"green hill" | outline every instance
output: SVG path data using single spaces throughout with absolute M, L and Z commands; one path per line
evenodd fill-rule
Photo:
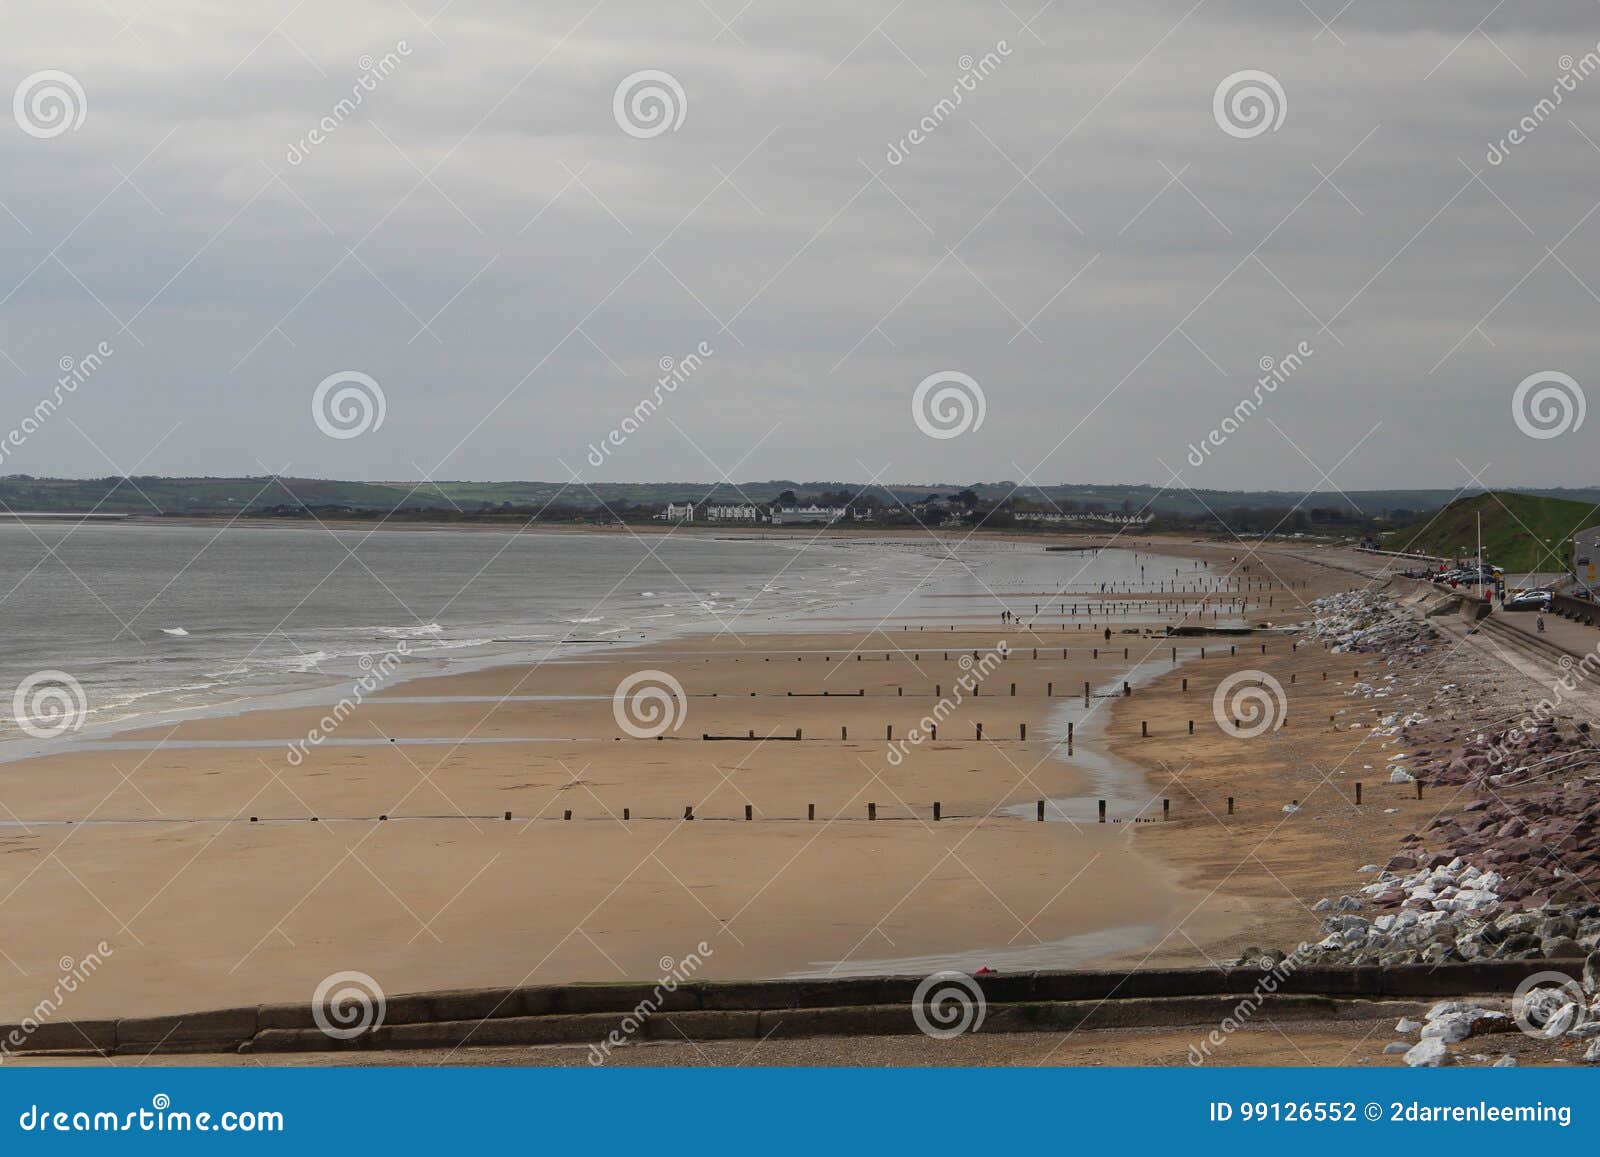
M 1022 486 L 1009 482 L 876 483 L 775 479 L 717 484 L 689 481 L 559 483 L 547 481 L 360 481 L 282 477 L 160 477 L 49 478 L 17 474 L 0 476 L 0 516 L 13 512 L 95 512 L 143 515 L 205 515 L 294 517 L 308 508 L 321 517 L 381 517 L 413 521 L 434 518 L 565 518 L 601 507 L 630 519 L 642 519 L 668 501 L 773 503 L 787 489 L 807 500 L 847 503 L 872 502 L 892 512 L 932 495 L 947 495 L 969 487 L 985 502 L 1013 501 L 1023 510 L 1154 512 L 1168 529 L 1248 534 L 1272 531 L 1365 536 L 1396 526 L 1383 545 L 1449 556 L 1472 551 L 1474 512 L 1483 509 L 1490 560 L 1511 569 L 1564 570 L 1569 554 L 1563 542 L 1575 529 L 1600 523 L 1600 488 L 1497 492 L 1441 507 L 1455 492 L 1436 489 L 1337 492 L 1188 490 L 1139 484 L 1064 484 Z
M 1574 532 L 1600 523 L 1600 504 L 1511 492 L 1488 492 L 1468 498 L 1455 500 L 1431 516 L 1386 534 L 1381 542 L 1385 549 L 1410 551 L 1452 558 L 1470 558 L 1476 550 L 1478 514 L 1482 515 L 1484 560 L 1509 572 L 1553 572 L 1570 570 L 1571 553 L 1570 540 Z

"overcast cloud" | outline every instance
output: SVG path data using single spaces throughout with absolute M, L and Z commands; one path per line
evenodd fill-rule
M 0 131 L 1 429 L 17 427 L 61 371 L 105 342 L 113 352 L 0 466 L 38 475 L 287 473 L 346 478 L 741 479 L 1136 481 L 1201 487 L 1466 486 L 1588 484 L 1592 425 L 1532 438 L 1513 421 L 1512 392 L 1532 373 L 1562 371 L 1593 392 L 1600 297 L 1600 74 L 1574 80 L 1554 110 L 1534 110 L 1600 41 L 1600 6 L 1586 0 L 1534 5 L 1307 0 L 1074 3 L 717 0 L 506 3 L 428 0 L 195 3 L 12 3 L 0 15 L 6 92 L 43 69 L 68 72 L 85 95 L 83 124 L 50 137 Z M 385 395 L 383 425 L 350 438 L 328 437 L 313 419 L 312 392 L 338 370 L 369 374 Z M 1218 83 L 1243 69 L 1269 72 L 1286 97 L 1281 126 L 1252 136 L 1229 135 L 1212 113 Z M 682 125 L 651 137 L 622 131 L 612 101 L 623 78 L 647 68 L 671 74 L 685 94 Z M 930 438 L 912 418 L 917 383 L 942 370 L 970 375 L 986 402 L 982 428 Z M 589 450 L 655 392 L 661 358 L 683 359 L 703 343 L 714 352 L 603 456 Z M 1282 359 L 1303 343 L 1313 352 L 1206 454 L 1190 451 L 1255 391 L 1262 358 Z M 348 114 L 335 108 L 387 53 L 394 64 Z M 935 108 L 988 53 L 993 63 L 952 112 Z M 1528 116 L 1539 124 L 1492 165 L 1487 154 Z

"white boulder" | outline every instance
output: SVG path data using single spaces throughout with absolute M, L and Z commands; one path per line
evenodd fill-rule
M 1556 1039 L 1564 1035 L 1576 1025 L 1581 1011 L 1578 1003 L 1569 1001 L 1561 1006 L 1545 1023 L 1541 1035 L 1547 1039 Z
M 1409 1067 L 1440 1067 L 1448 1065 L 1451 1059 L 1444 1041 L 1436 1037 L 1425 1038 L 1405 1052 L 1404 1061 Z

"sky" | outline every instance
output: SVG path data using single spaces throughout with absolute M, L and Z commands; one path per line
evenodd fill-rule
M 737 480 L 1124 482 L 1199 488 L 1344 489 L 1594 484 L 1585 409 L 1600 291 L 1600 4 L 1349 0 L 1055 0 L 663 0 L 167 2 L 30 2 L 0 10 L 0 54 L 14 114 L 0 134 L 0 474 L 283 474 L 350 479 Z

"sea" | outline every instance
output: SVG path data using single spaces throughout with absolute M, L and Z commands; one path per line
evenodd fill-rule
M 960 540 L 923 535 L 877 538 L 748 532 L 649 534 L 524 530 L 138 522 L 73 524 L 10 522 L 0 528 L 0 740 L 37 738 L 23 728 L 41 701 L 72 702 L 74 732 L 184 715 L 234 711 L 287 696 L 314 697 L 360 678 L 404 644 L 404 677 L 537 660 L 707 631 L 741 633 L 824 624 L 870 625 L 885 619 L 944 622 L 955 612 L 1029 610 L 1028 596 L 1144 582 L 1189 573 L 1194 563 L 1130 551 L 1046 552 L 1043 540 Z

